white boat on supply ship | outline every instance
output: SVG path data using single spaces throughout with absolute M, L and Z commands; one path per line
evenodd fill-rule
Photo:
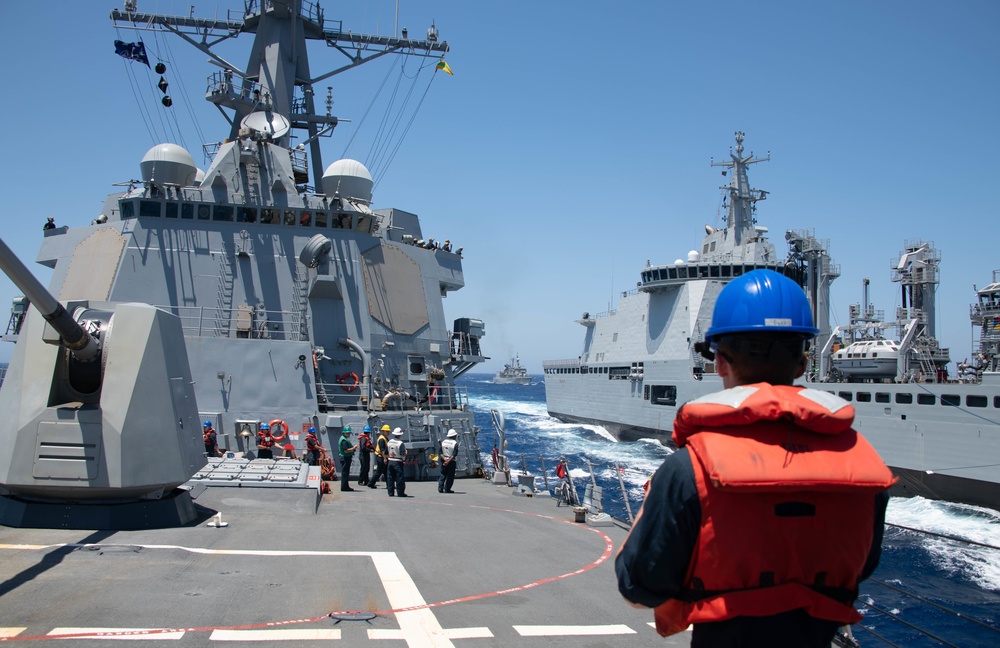
M 728 161 L 711 163 L 730 170 L 731 183 L 723 189 L 727 217 L 724 229 L 706 226 L 701 250 L 689 252 L 686 260 L 642 268 L 637 289 L 622 293 L 616 309 L 577 320 L 586 330 L 582 352 L 576 359 L 544 361 L 547 411 L 561 421 L 600 425 L 622 441 L 651 437 L 669 444 L 677 408 L 694 398 L 723 388 L 713 363 L 702 359 L 693 346 L 704 338 L 718 294 L 728 281 L 758 267 L 775 270 L 800 282 L 809 297 L 819 335 L 810 355 L 806 380 L 853 403 L 856 411 L 855 427 L 869 440 L 900 479 L 895 495 L 915 495 L 1000 509 L 1000 330 L 1000 286 L 995 275 L 990 286 L 977 291 L 978 301 L 971 309 L 971 322 L 979 331 L 978 349 L 971 363 L 960 363 L 958 377 L 948 376 L 949 350 L 941 347 L 935 335 L 935 292 L 939 279 L 940 255 L 931 242 L 907 241 L 891 268 L 891 279 L 901 285 L 904 302 L 891 322 L 876 321 L 868 307 L 852 306 L 850 326 L 830 328 L 829 287 L 841 273 L 828 254 L 828 244 L 804 229 L 785 233 L 790 253 L 781 260 L 755 217 L 756 203 L 766 198 L 767 192 L 749 187 L 748 166 L 771 159 L 744 155 L 743 134 L 737 132 L 735 150 Z M 881 345 L 863 332 L 898 330 L 898 342 L 885 337 Z

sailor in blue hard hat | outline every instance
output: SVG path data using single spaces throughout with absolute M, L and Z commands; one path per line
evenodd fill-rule
M 712 361 L 725 389 L 690 400 L 676 412 L 672 435 L 677 451 L 669 455 L 653 476 L 641 510 L 615 561 L 619 592 L 630 602 L 653 608 L 656 630 L 665 637 L 691 628 L 691 646 L 829 646 L 839 626 L 862 620 L 854 606 L 859 582 L 869 577 L 879 561 L 889 487 L 895 479 L 871 445 L 851 427 L 854 413 L 851 404 L 830 393 L 792 384 L 805 373 L 807 345 L 817 334 L 807 296 L 795 281 L 771 270 L 755 270 L 729 281 L 717 298 L 711 325 L 696 349 Z
M 203 424 L 203 439 L 207 456 L 212 457 L 216 457 L 221 456 L 217 441 L 217 434 L 210 420 L 205 420 Z
M 305 459 L 309 465 L 314 466 L 320 465 L 321 456 L 324 450 L 319 441 L 317 436 L 315 427 L 309 426 L 305 440 L 305 449 L 306 447 Z
M 257 436 L 257 446 L 258 450 L 257 455 L 257 459 L 273 459 L 273 448 L 275 441 L 270 431 L 270 426 L 267 422 L 260 425 L 260 431 Z
M 814 325 L 811 306 L 801 287 L 789 278 L 770 270 L 754 270 L 730 282 L 720 293 L 715 305 L 711 326 L 705 334 L 705 342 L 695 343 L 695 350 L 710 360 L 716 360 L 716 355 L 721 355 L 726 368 L 718 372 L 727 388 L 738 384 L 727 369 L 733 367 L 734 358 L 745 358 L 746 362 L 740 362 L 740 376 L 744 382 L 768 382 L 774 384 L 791 384 L 783 372 L 789 360 L 799 365 L 794 378 L 801 377 L 805 370 L 809 341 L 816 337 L 818 330 Z

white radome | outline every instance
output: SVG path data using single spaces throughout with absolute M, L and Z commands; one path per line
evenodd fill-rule
M 341 159 L 331 164 L 326 170 L 321 181 L 323 193 L 328 196 L 338 195 L 342 198 L 359 200 L 366 203 L 371 203 L 373 182 L 370 172 L 362 163 L 351 159 Z
M 142 179 L 147 182 L 151 181 L 160 184 L 169 184 L 181 186 L 191 186 L 195 179 L 197 168 L 192 157 L 188 151 L 179 145 L 168 143 L 156 145 L 146 153 L 140 164 Z

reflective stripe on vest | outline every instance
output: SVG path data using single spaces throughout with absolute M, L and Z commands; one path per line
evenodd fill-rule
M 768 616 L 802 607 L 812 617 L 852 624 L 862 619 L 853 606 L 858 581 L 871 547 L 876 492 L 886 490 L 895 480 L 872 447 L 851 428 L 833 433 L 845 420 L 825 404 L 801 395 L 799 387 L 776 388 L 766 385 L 764 390 L 741 388 L 736 398 L 693 401 L 685 406 L 688 429 L 682 427 L 680 437 L 690 451 L 702 515 L 697 547 L 693 553 L 682 596 L 655 608 L 656 629 L 665 636 L 682 630 L 692 623 L 718 621 L 741 616 Z M 814 433 L 792 423 L 789 410 L 825 432 Z M 697 430 L 695 425 L 729 418 L 729 426 Z M 751 425 L 736 425 L 732 418 L 754 421 Z M 746 408 L 757 397 L 756 408 Z M 761 420 L 778 413 L 773 420 Z

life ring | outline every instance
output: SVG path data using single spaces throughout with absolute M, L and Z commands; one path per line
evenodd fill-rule
M 337 377 L 338 381 L 345 392 L 352 392 L 358 389 L 360 382 L 358 375 L 355 373 L 351 372 L 338 376 Z M 348 383 L 349 378 L 352 382 Z
M 283 420 L 279 419 L 271 420 L 269 424 L 271 431 L 271 435 L 274 441 L 277 442 L 283 440 L 287 436 L 288 430 L 288 426 Z M 279 425 L 282 431 L 280 436 L 274 433 L 275 427 Z

